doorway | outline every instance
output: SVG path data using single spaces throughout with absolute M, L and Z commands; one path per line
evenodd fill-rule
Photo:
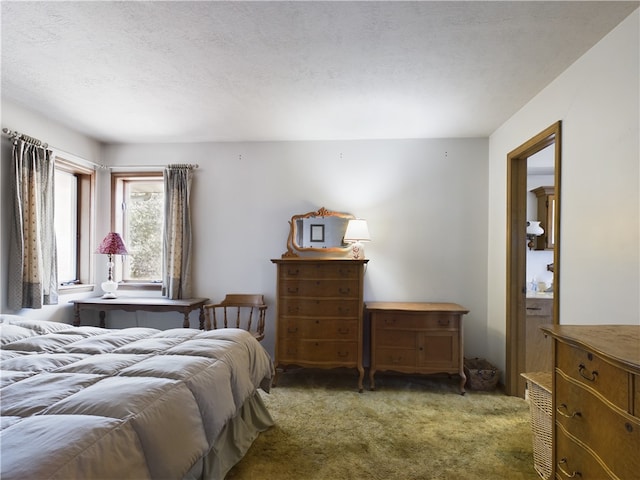
M 544 130 L 521 145 L 507 155 L 507 254 L 506 357 L 505 390 L 508 395 L 524 397 L 525 381 L 520 374 L 526 371 L 527 322 L 526 305 L 527 288 L 526 281 L 528 240 L 526 231 L 527 223 L 527 159 L 547 147 L 554 146 L 554 173 L 555 209 L 553 217 L 553 261 L 551 266 L 553 277 L 553 300 L 552 311 L 553 323 L 558 323 L 560 290 L 559 280 L 560 266 L 559 250 L 560 242 L 560 210 L 561 134 L 561 122 L 557 122 Z

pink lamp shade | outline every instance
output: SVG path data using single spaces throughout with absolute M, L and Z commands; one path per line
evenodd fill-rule
M 111 299 L 116 298 L 116 291 L 118 287 L 118 283 L 113 280 L 113 270 L 115 265 L 113 261 L 113 255 L 127 255 L 128 253 L 121 236 L 115 232 L 109 232 L 97 249 L 96 253 L 108 255 L 108 281 L 102 282 L 101 286 L 104 293 L 103 298 Z
M 109 232 L 106 236 L 102 241 L 98 248 L 97 247 L 96 253 L 114 255 L 127 255 L 128 252 L 121 237 L 118 233 L 114 232 Z

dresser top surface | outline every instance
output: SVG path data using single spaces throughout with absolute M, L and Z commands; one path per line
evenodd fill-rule
M 460 313 L 465 314 L 470 311 L 466 308 L 454 303 L 424 302 L 366 302 L 366 309 L 369 311 L 389 311 L 412 312 L 437 312 Z
M 297 263 L 343 263 L 364 264 L 368 263 L 369 259 L 360 259 L 358 260 L 350 258 L 330 258 L 308 257 L 287 257 L 281 258 L 271 259 L 271 262 L 276 264 Z
M 608 358 L 615 363 L 640 374 L 640 325 L 546 325 L 541 327 L 542 331 L 561 341 L 590 350 L 604 357 Z

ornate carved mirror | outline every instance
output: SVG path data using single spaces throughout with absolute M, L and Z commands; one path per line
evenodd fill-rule
M 343 240 L 348 221 L 355 218 L 352 214 L 329 211 L 323 207 L 316 211 L 293 216 L 290 221 L 290 230 L 287 242 L 287 250 L 282 257 L 315 256 L 319 255 L 326 256 L 347 256 L 351 248 Z

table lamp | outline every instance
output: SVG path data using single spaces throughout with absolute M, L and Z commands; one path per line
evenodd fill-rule
M 120 234 L 111 231 L 103 240 L 96 251 L 96 253 L 108 255 L 108 280 L 101 284 L 101 288 L 105 292 L 102 298 L 112 299 L 117 297 L 115 293 L 119 285 L 113 279 L 113 270 L 114 264 L 113 259 L 113 255 L 127 255 L 128 253 Z
M 366 220 L 362 219 L 353 219 L 348 222 L 344 237 L 344 243 L 352 243 L 351 253 L 352 258 L 356 260 L 363 259 L 365 258 L 364 251 L 364 247 L 361 242 L 367 241 L 371 240 Z
M 534 248 L 535 244 L 536 237 L 540 236 L 544 234 L 544 230 L 541 226 L 539 221 L 527 221 L 526 236 L 529 241 L 528 246 L 530 250 Z

